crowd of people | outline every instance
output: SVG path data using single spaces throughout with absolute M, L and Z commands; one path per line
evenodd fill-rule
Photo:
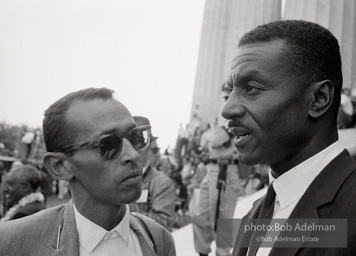
M 348 128 L 354 120 L 354 115 L 346 98 L 341 95 L 342 81 L 341 61 L 338 42 L 330 32 L 319 25 L 303 21 L 277 21 L 256 28 L 244 35 L 240 41 L 228 79 L 222 86 L 222 97 L 226 100 L 221 115 L 229 122 L 208 124 L 204 128 L 199 116 L 199 104 L 195 105 L 192 121 L 179 129 L 175 151 L 160 153 L 158 138 L 153 135 L 154 128 L 147 117 L 135 116 L 116 98 L 112 90 L 105 88 L 88 88 L 68 94 L 54 103 L 46 110 L 43 125 L 43 136 L 47 151 L 43 157 L 43 166 L 37 166 L 33 161 L 15 162 L 8 168 L 3 164 L 1 187 L 0 255 L 52 255 L 57 251 L 64 255 L 102 255 L 106 252 L 127 255 L 175 255 L 175 246 L 171 231 L 192 222 L 195 250 L 201 256 L 209 255 L 211 242 L 217 239 L 217 219 L 233 219 L 237 199 L 267 186 L 267 194 L 256 201 L 245 220 L 249 226 L 256 219 L 258 224 L 267 219 L 347 219 L 345 246 L 336 244 L 334 248 L 303 246 L 299 244 L 292 248 L 278 247 L 278 242 L 267 247 L 260 238 L 270 235 L 269 231 L 239 229 L 234 245 L 233 255 L 305 255 L 355 255 L 355 203 L 353 199 L 356 165 L 350 154 L 338 144 L 338 128 Z M 53 180 L 60 180 L 69 186 L 70 200 L 64 204 L 46 209 L 46 201 L 53 188 Z M 28 145 L 27 159 L 31 156 L 31 142 L 39 143 L 37 130 L 34 136 L 23 137 L 22 142 Z M 230 248 L 217 246 L 216 256 L 231 255 Z M 332 236 L 328 243 L 335 242 Z

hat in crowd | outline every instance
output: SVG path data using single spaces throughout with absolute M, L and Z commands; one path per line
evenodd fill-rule
M 148 118 L 141 116 L 133 116 L 134 121 L 135 121 L 138 126 L 146 125 L 150 125 L 150 122 Z M 150 136 L 150 140 L 153 141 L 157 140 L 159 138 L 154 136 L 153 136 L 151 131 Z
M 220 97 L 226 98 L 224 97 L 229 97 L 230 93 L 230 88 L 228 87 L 228 83 L 227 81 L 222 84 L 222 89 L 221 87 L 222 93 L 221 92 Z

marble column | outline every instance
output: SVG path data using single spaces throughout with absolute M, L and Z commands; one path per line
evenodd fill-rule
M 199 113 L 203 127 L 207 123 L 213 122 L 217 119 L 221 121 L 221 108 L 224 101 L 219 95 L 221 94 L 221 86 L 226 79 L 230 68 L 230 63 L 240 37 L 246 32 L 250 30 L 254 27 L 275 20 L 280 20 L 281 16 L 281 0 L 206 0 L 204 16 L 196 75 L 192 106 L 192 116 L 195 110 L 195 105 L 199 103 Z

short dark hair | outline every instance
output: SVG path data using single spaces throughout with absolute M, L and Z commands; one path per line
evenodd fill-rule
M 11 172 L 16 172 L 20 171 L 21 173 L 21 179 L 24 179 L 26 183 L 28 181 L 33 191 L 36 191 L 39 187 L 41 184 L 41 178 L 38 168 L 37 170 L 34 166 L 27 164 L 25 165 L 18 166 L 12 169 Z
M 272 22 L 259 26 L 247 33 L 241 38 L 238 47 L 253 43 L 264 42 L 281 39 L 285 43 L 284 54 L 280 57 L 281 64 L 291 71 L 291 73 L 305 85 L 327 79 L 333 82 L 335 90 L 334 100 L 335 108 L 339 109 L 340 99 L 340 94 L 343 80 L 342 73 L 342 65 L 341 61 L 340 48 L 337 40 L 329 30 L 315 23 L 299 20 L 285 20 Z
M 58 152 L 64 146 L 72 143 L 77 131 L 75 126 L 67 121 L 66 117 L 66 113 L 69 108 L 74 101 L 82 100 L 103 99 L 112 99 L 114 91 L 110 89 L 104 88 L 88 88 L 74 92 L 73 92 L 63 97 L 54 103 L 46 110 L 44 114 L 43 127 L 43 132 L 46 148 L 48 152 Z

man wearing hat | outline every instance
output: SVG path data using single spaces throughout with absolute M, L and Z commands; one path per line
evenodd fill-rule
M 241 182 L 238 175 L 238 162 L 235 148 L 231 142 L 231 137 L 224 126 L 215 123 L 205 141 L 201 141 L 201 146 L 208 149 L 210 157 L 207 167 L 207 173 L 200 185 L 200 198 L 199 207 L 192 217 L 193 223 L 194 244 L 196 252 L 201 256 L 207 256 L 211 251 L 210 245 L 216 238 L 216 229 L 217 219 L 221 218 L 228 219 L 233 217 L 237 199 L 241 192 L 240 190 Z M 216 256 L 227 256 L 231 255 L 229 248 L 218 247 L 216 250 Z M 222 86 L 222 93 L 220 96 L 226 100 L 228 97 L 228 92 L 226 86 L 226 82 Z
M 173 184 L 170 178 L 163 173 L 159 172 L 156 168 L 159 157 L 159 149 L 157 143 L 157 137 L 154 137 L 150 132 L 150 145 L 144 150 L 139 152 L 143 167 L 143 179 L 141 187 L 142 191 L 141 197 L 134 203 L 130 204 L 130 211 L 136 211 L 151 218 L 166 228 L 167 230 L 171 231 L 173 225 L 175 209 L 175 193 Z M 149 119 L 139 116 L 134 116 L 133 118 L 137 125 L 150 125 Z

